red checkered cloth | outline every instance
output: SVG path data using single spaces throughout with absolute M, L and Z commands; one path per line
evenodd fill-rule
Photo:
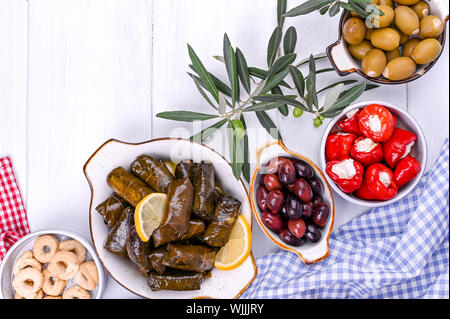
M 16 180 L 13 170 L 10 158 L 9 157 L 0 158 L 0 261 L 2 261 L 9 248 L 20 238 L 30 232 L 26 213 L 20 192 Z

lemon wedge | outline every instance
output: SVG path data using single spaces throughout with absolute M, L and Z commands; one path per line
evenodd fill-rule
M 134 218 L 136 230 L 139 237 L 143 242 L 147 242 L 154 231 L 154 230 L 160 226 L 165 206 L 167 195 L 163 193 L 151 193 L 142 199 L 138 204 L 135 209 Z
M 226 245 L 220 249 L 216 255 L 215 262 L 214 266 L 221 270 L 231 270 L 236 268 L 240 266 L 246 259 L 249 255 L 251 250 L 251 231 L 250 226 L 245 218 L 241 214 L 237 220 L 235 226 L 234 226 L 229 239 Z

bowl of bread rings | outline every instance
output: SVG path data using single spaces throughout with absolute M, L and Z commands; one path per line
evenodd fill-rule
M 0 267 L 0 299 L 100 299 L 103 292 L 105 277 L 102 266 L 91 245 L 80 236 L 74 233 L 60 230 L 43 230 L 26 235 L 14 244 L 6 255 Z

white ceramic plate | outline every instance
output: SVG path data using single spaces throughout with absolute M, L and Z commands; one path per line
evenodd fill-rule
M 118 165 L 128 169 L 130 164 L 141 154 L 147 154 L 162 160 L 177 160 L 192 159 L 196 162 L 203 160 L 209 161 L 213 163 L 217 177 L 227 193 L 242 202 L 241 213 L 251 225 L 252 217 L 249 197 L 242 180 L 235 180 L 230 164 L 217 152 L 204 145 L 180 139 L 161 138 L 141 143 L 133 144 L 110 139 L 94 153 L 84 166 L 84 172 L 91 188 L 90 221 L 91 234 L 93 243 L 99 257 L 105 268 L 114 279 L 125 288 L 138 295 L 147 298 L 236 298 L 242 294 L 252 282 L 257 273 L 256 264 L 251 254 L 242 265 L 232 271 L 222 271 L 214 268 L 211 277 L 204 279 L 200 290 L 190 291 L 152 291 L 148 286 L 145 279 L 132 262 L 108 252 L 102 247 L 108 234 L 108 229 L 100 216 L 94 208 L 113 193 L 106 181 L 107 174 Z

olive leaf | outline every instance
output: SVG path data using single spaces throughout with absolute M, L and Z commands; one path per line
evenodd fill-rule
M 224 119 L 206 128 L 200 132 L 190 137 L 190 140 L 198 142 L 202 142 L 207 139 L 207 138 L 213 134 L 226 123 L 227 123 L 228 119 Z
M 278 25 L 274 30 L 271 36 L 268 44 L 267 55 L 267 63 L 268 67 L 271 67 L 276 58 L 279 47 L 281 42 L 282 36 L 282 28 Z
M 250 80 L 250 76 L 246 60 L 243 54 L 239 48 L 236 48 L 236 53 L 237 69 L 239 77 L 240 80 L 244 88 L 249 95 L 250 93 L 251 87 Z
M 239 87 L 237 67 L 236 59 L 236 55 L 232 47 L 229 38 L 225 32 L 223 43 L 224 57 L 226 68 L 231 85 L 232 107 L 234 108 L 237 100 L 239 99 Z
M 293 53 L 295 51 L 297 40 L 297 33 L 295 27 L 291 26 L 287 30 L 283 39 L 283 45 L 284 53 L 285 55 Z
M 189 44 L 188 43 L 188 48 L 189 54 L 192 64 L 192 66 L 195 71 L 199 76 L 202 81 L 205 85 L 208 90 L 212 95 L 217 102 L 218 102 L 218 92 L 217 88 L 211 78 L 209 73 L 207 71 L 195 52 Z
M 255 113 L 260 123 L 273 138 L 276 139 L 282 140 L 282 137 L 279 131 L 274 123 L 269 116 L 265 111 L 257 111 Z
M 250 155 L 248 138 L 246 122 L 243 114 L 241 114 L 240 119 L 245 130 L 244 139 L 243 144 L 244 142 L 244 162 L 242 167 L 242 171 L 243 175 L 247 182 L 250 182 Z
M 172 120 L 177 121 L 191 122 L 196 121 L 202 121 L 220 117 L 217 115 L 209 114 L 187 111 L 179 110 L 181 111 L 171 111 L 158 113 L 156 116 L 160 118 Z
M 310 13 L 327 5 L 335 1 L 336 0 L 309 0 L 292 9 L 285 14 L 286 17 L 292 17 L 300 15 L 304 15 Z

